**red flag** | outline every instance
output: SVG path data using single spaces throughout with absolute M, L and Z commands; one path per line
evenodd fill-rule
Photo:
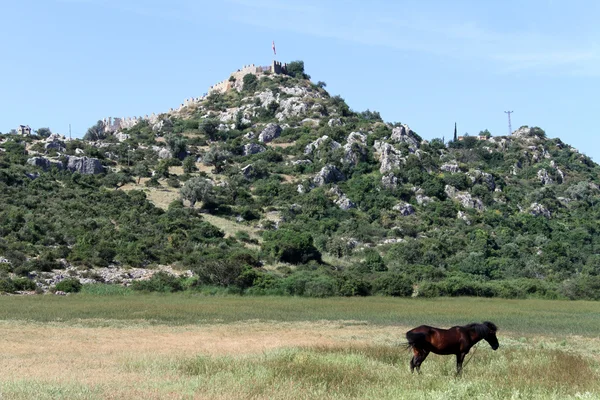
M 272 48 L 275 55 L 276 55 L 276 50 L 274 40 L 272 43 Z

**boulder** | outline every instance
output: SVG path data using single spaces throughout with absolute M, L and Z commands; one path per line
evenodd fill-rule
M 551 216 L 551 212 L 543 205 L 536 202 L 535 202 L 530 205 L 529 210 L 528 210 L 531 215 L 538 216 L 542 216 L 546 218 L 550 218 Z
M 400 213 L 400 215 L 405 216 L 413 215 L 415 212 L 414 208 L 411 204 L 403 202 L 401 202 L 394 206 L 392 209 Z
M 292 161 L 292 165 L 308 165 L 312 164 L 312 161 L 310 160 L 295 160 L 297 161 Z
M 163 159 L 171 159 L 172 157 L 172 155 L 170 151 L 166 148 L 160 148 L 162 149 L 158 150 L 158 158 Z
M 337 182 L 345 180 L 344 174 L 336 167 L 332 165 L 325 165 L 321 170 L 313 179 L 314 184 L 317 186 L 322 186 L 326 184 Z
M 374 145 L 375 150 L 379 153 L 380 167 L 380 171 L 382 174 L 398 168 L 404 163 L 404 159 L 400 151 L 396 150 L 393 146 L 388 143 L 376 141 Z
M 490 191 L 494 191 L 496 188 L 494 177 L 490 174 L 477 169 L 468 172 L 467 175 L 470 179 L 473 184 L 478 183 L 487 186 Z
M 348 164 L 356 165 L 360 162 L 365 160 L 367 155 L 366 142 L 367 137 L 363 134 L 358 132 L 351 132 L 347 139 L 347 143 L 343 146 L 344 150 L 344 154 L 341 162 Z
M 334 202 L 340 209 L 344 210 L 348 210 L 356 207 L 356 204 L 351 201 L 339 188 L 338 186 L 334 186 L 330 191 L 330 193 L 337 197 L 335 201 Z
M 160 120 L 153 124 L 152 125 L 152 131 L 155 132 L 160 132 L 168 129 L 173 127 L 173 123 L 169 118 L 165 118 Z
M 66 150 L 64 143 L 60 141 L 57 140 L 46 142 L 44 146 L 46 150 L 55 150 L 59 152 L 65 152 Z
M 246 156 L 261 153 L 266 151 L 266 148 L 255 143 L 249 143 L 245 145 L 244 146 L 244 155 Z
M 446 185 L 445 190 L 446 195 L 452 199 L 458 201 L 463 207 L 467 208 L 471 208 L 479 210 L 484 210 L 485 208 L 483 202 L 478 198 L 472 197 L 470 193 L 466 192 L 460 192 L 454 187 L 450 185 Z
M 286 99 L 279 101 L 279 108 L 280 112 L 277 113 L 275 117 L 280 121 L 290 118 L 297 117 L 306 114 L 308 110 L 308 104 L 296 97 Z
M 249 179 L 253 177 L 255 173 L 255 169 L 252 164 L 249 164 L 241 169 L 241 172 L 244 177 L 244 178 Z
M 420 141 L 413 131 L 407 125 L 403 124 L 403 125 L 393 128 L 392 133 L 390 140 L 399 143 L 407 143 L 410 149 L 414 151 L 420 146 Z
M 467 225 L 471 225 L 471 222 L 466 213 L 462 211 L 458 211 L 457 215 L 457 219 L 460 219 L 464 221 Z
M 343 124 L 341 120 L 341 118 L 331 118 L 328 122 L 328 126 L 330 127 L 339 126 L 343 126 Z
M 398 179 L 394 174 L 390 173 L 388 174 L 383 176 L 382 179 L 382 186 L 387 189 L 392 190 L 396 189 L 398 186 Z
M 118 132 L 114 134 L 115 138 L 120 142 L 123 142 L 129 139 L 131 135 L 120 132 Z
M 433 199 L 429 197 L 422 194 L 416 194 L 415 199 L 416 197 L 417 204 L 422 205 L 426 205 L 434 201 Z
M 47 159 L 43 157 L 32 157 L 27 160 L 27 164 L 37 167 L 40 167 L 42 170 L 47 171 L 53 167 L 55 167 L 60 170 L 64 169 L 64 168 L 63 164 L 57 161 L 52 161 Z
M 553 179 L 550 177 L 546 169 L 540 169 L 537 173 L 537 177 L 543 185 L 550 185 L 554 183 Z
M 341 147 L 341 144 L 331 139 L 326 134 L 313 142 L 308 144 L 305 148 L 304 153 L 306 155 L 312 154 L 316 150 L 323 146 L 327 146 L 331 150 L 335 150 Z
M 95 158 L 68 156 L 67 169 L 72 172 L 78 172 L 82 174 L 99 174 L 105 172 L 104 168 L 99 160 Z
M 440 170 L 447 172 L 455 173 L 460 172 L 460 168 L 457 164 L 453 163 L 446 163 L 440 166 Z
M 266 143 L 270 142 L 281 135 L 282 129 L 279 125 L 273 123 L 269 123 L 263 130 L 259 135 L 259 141 Z

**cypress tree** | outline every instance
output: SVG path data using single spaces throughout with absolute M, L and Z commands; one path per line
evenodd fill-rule
M 454 135 L 454 139 L 453 139 L 455 143 L 457 140 L 457 125 L 455 121 Z

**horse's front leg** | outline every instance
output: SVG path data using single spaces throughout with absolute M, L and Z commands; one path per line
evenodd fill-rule
M 457 363 L 457 370 L 456 374 L 457 376 L 461 374 L 462 370 L 463 364 L 464 359 L 467 353 L 458 353 L 457 355 L 456 353 Z

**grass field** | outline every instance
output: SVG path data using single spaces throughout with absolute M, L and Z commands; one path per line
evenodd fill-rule
M 262 297 L 217 297 L 190 295 L 140 295 L 123 291 L 124 295 L 100 295 L 0 297 L 0 399 L 51 399 L 62 398 L 103 399 L 162 398 L 244 399 L 600 399 L 600 303 L 583 302 L 454 298 L 450 299 L 339 298 L 321 299 Z M 490 319 L 499 326 L 500 349 L 494 353 L 485 342 L 481 343 L 466 366 L 462 377 L 454 377 L 454 357 L 432 355 L 423 363 L 421 375 L 410 375 L 408 364 L 411 354 L 402 345 L 404 331 L 423 323 L 446 326 Z

